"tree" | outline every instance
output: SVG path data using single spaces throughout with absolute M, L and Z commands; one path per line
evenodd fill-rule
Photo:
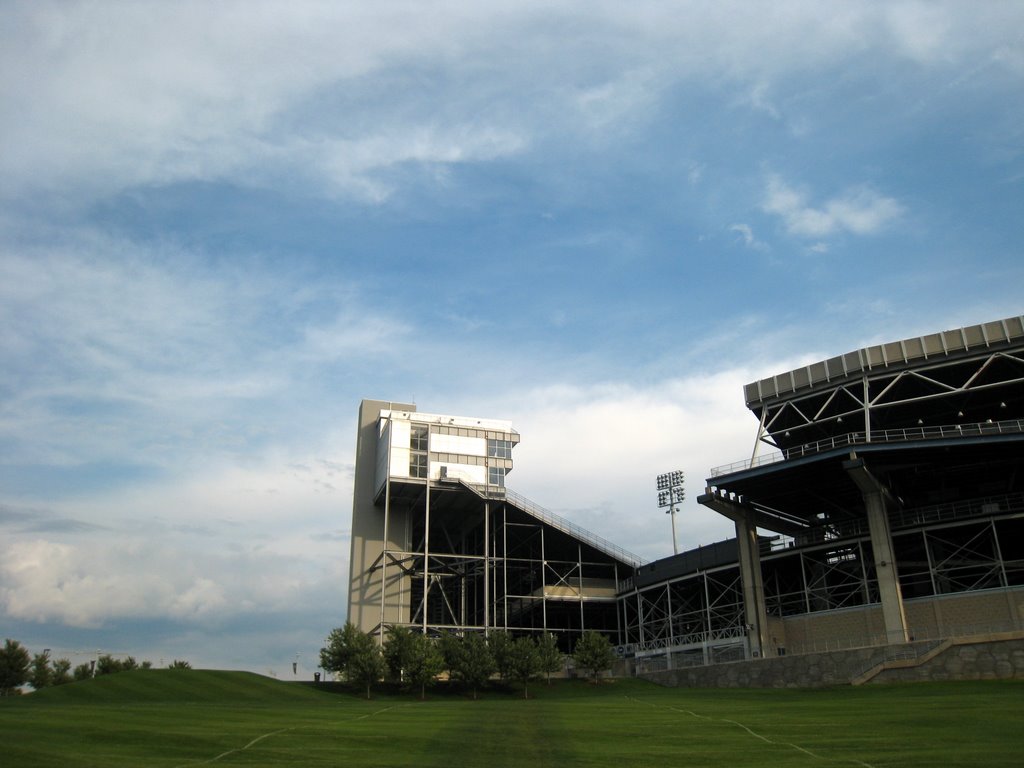
M 56 660 L 52 663 L 51 684 L 55 686 L 66 684 L 72 681 L 71 670 L 71 662 L 66 658 L 61 658 Z
M 523 683 L 524 689 L 524 698 L 528 698 L 528 682 L 538 675 L 540 659 L 535 641 L 529 637 L 520 637 L 510 644 L 508 656 L 510 677 Z
M 459 645 L 459 650 L 456 660 L 456 665 L 453 671 L 472 691 L 474 700 L 476 700 L 478 689 L 483 686 L 495 671 L 495 663 L 489 644 L 481 635 L 474 633 L 464 637 Z
M 458 636 L 452 633 L 444 633 L 440 636 L 438 644 L 443 660 L 443 668 L 449 672 L 449 676 L 452 680 L 457 677 L 462 651 L 462 639 Z
M 422 634 L 413 634 L 411 652 L 407 667 L 405 669 L 406 679 L 411 685 L 420 686 L 421 700 L 425 699 L 425 689 L 427 685 L 433 683 L 437 676 L 444 668 L 444 660 L 438 642 Z
M 0 695 L 7 696 L 17 692 L 19 687 L 28 681 L 31 659 L 28 651 L 17 641 L 5 638 L 4 648 L 0 651 Z
M 538 644 L 538 649 L 539 671 L 546 674 L 547 682 L 550 686 L 551 677 L 551 673 L 560 671 L 564 666 L 564 658 L 557 644 L 557 639 L 553 633 L 546 632 L 541 635 Z
M 117 660 L 110 654 L 104 654 L 98 658 L 95 672 L 96 676 L 111 674 L 122 671 L 122 663 Z
M 511 659 L 512 639 L 508 633 L 503 631 L 493 631 L 488 638 L 488 642 L 494 662 L 495 667 L 502 681 L 508 680 L 511 675 Z
M 576 645 L 573 657 L 577 667 L 587 671 L 590 678 L 596 681 L 602 672 L 610 668 L 614 660 L 614 655 L 612 647 L 608 639 L 603 635 L 594 631 L 586 631 Z
M 45 650 L 43 652 L 35 655 L 32 659 L 28 683 L 36 690 L 52 685 L 53 675 L 50 665 L 49 651 Z
M 409 628 L 397 625 L 388 628 L 383 647 L 383 653 L 389 679 L 400 684 L 404 679 L 404 673 L 410 665 L 414 651 L 415 639 L 418 635 L 414 634 Z
M 93 678 L 93 664 L 86 662 L 75 666 L 73 673 L 73 677 L 74 681 L 81 681 Z
M 347 676 L 350 682 L 365 685 L 367 699 L 371 699 L 371 686 L 380 680 L 384 673 L 385 667 L 381 649 L 374 638 L 367 634 L 356 630 L 349 647 L 349 653 L 346 666 Z
M 344 627 L 333 629 L 328 636 L 326 646 L 320 649 L 320 665 L 325 671 L 333 673 L 340 677 L 346 673 L 348 664 L 357 635 L 361 634 L 354 624 L 347 622 Z
M 168 665 L 168 669 L 179 670 L 187 670 L 191 669 L 191 664 L 187 661 L 174 659 L 172 663 Z

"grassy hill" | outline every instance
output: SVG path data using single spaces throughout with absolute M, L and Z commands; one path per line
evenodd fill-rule
M 371 702 L 351 693 L 337 693 L 240 672 L 152 670 L 121 673 L 0 701 L 1 764 L 37 768 L 152 766 L 156 768 L 186 768 L 190 766 L 371 766 L 469 768 L 570 766 L 615 767 L 666 765 L 795 768 L 822 766 L 1017 766 L 1024 751 L 1024 681 L 1003 681 L 804 690 L 671 690 L 633 679 L 595 686 L 579 680 L 531 686 L 531 699 L 523 701 L 519 687 L 487 691 L 479 702 L 457 691 L 435 690 L 425 703 L 412 694 L 380 693 Z
M 192 703 L 241 705 L 279 705 L 289 702 L 308 702 L 320 699 L 325 694 L 311 687 L 283 682 L 248 672 L 161 669 L 157 670 L 136 670 L 101 676 L 92 679 L 40 690 L 23 697 L 25 703 L 41 706 L 58 706 L 62 704 L 98 704 L 117 705 L 151 703 L 179 704 Z

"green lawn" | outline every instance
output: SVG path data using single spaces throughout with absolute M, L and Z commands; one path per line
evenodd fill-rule
M 478 702 L 454 693 L 433 692 L 426 703 L 405 695 L 378 695 L 372 701 L 243 673 L 163 670 L 124 673 L 0 701 L 0 763 L 5 766 L 156 766 L 440 766 L 449 767 L 546 766 L 856 766 L 1018 766 L 1024 758 L 1024 683 L 1015 681 L 881 686 L 819 690 L 667 690 L 638 680 L 593 685 L 580 681 L 531 686 L 532 699 L 523 701 L 520 690 L 486 692 Z

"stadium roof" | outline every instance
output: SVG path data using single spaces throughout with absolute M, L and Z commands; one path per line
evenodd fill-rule
M 747 407 L 756 410 L 763 403 L 822 385 L 831 385 L 861 375 L 867 370 L 898 368 L 915 364 L 928 359 L 964 355 L 977 350 L 1024 345 L 1024 315 L 867 347 L 747 384 L 744 388 Z

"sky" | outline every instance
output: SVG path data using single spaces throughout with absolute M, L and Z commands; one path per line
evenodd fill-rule
M 327 633 L 345 620 L 356 416 L 361 398 L 415 402 L 420 411 L 510 420 L 522 436 L 507 485 L 540 505 L 650 560 L 672 553 L 669 519 L 657 506 L 655 475 L 682 468 L 688 497 L 677 519 L 681 549 L 730 537 L 731 523 L 694 503 L 711 468 L 751 455 L 758 424 L 742 402 L 744 383 L 860 347 L 1024 313 L 1024 4 L 1017 2 L 470 2 L 2 2 L 0 46 L 0 634 L 78 662 L 100 652 L 309 679 Z

